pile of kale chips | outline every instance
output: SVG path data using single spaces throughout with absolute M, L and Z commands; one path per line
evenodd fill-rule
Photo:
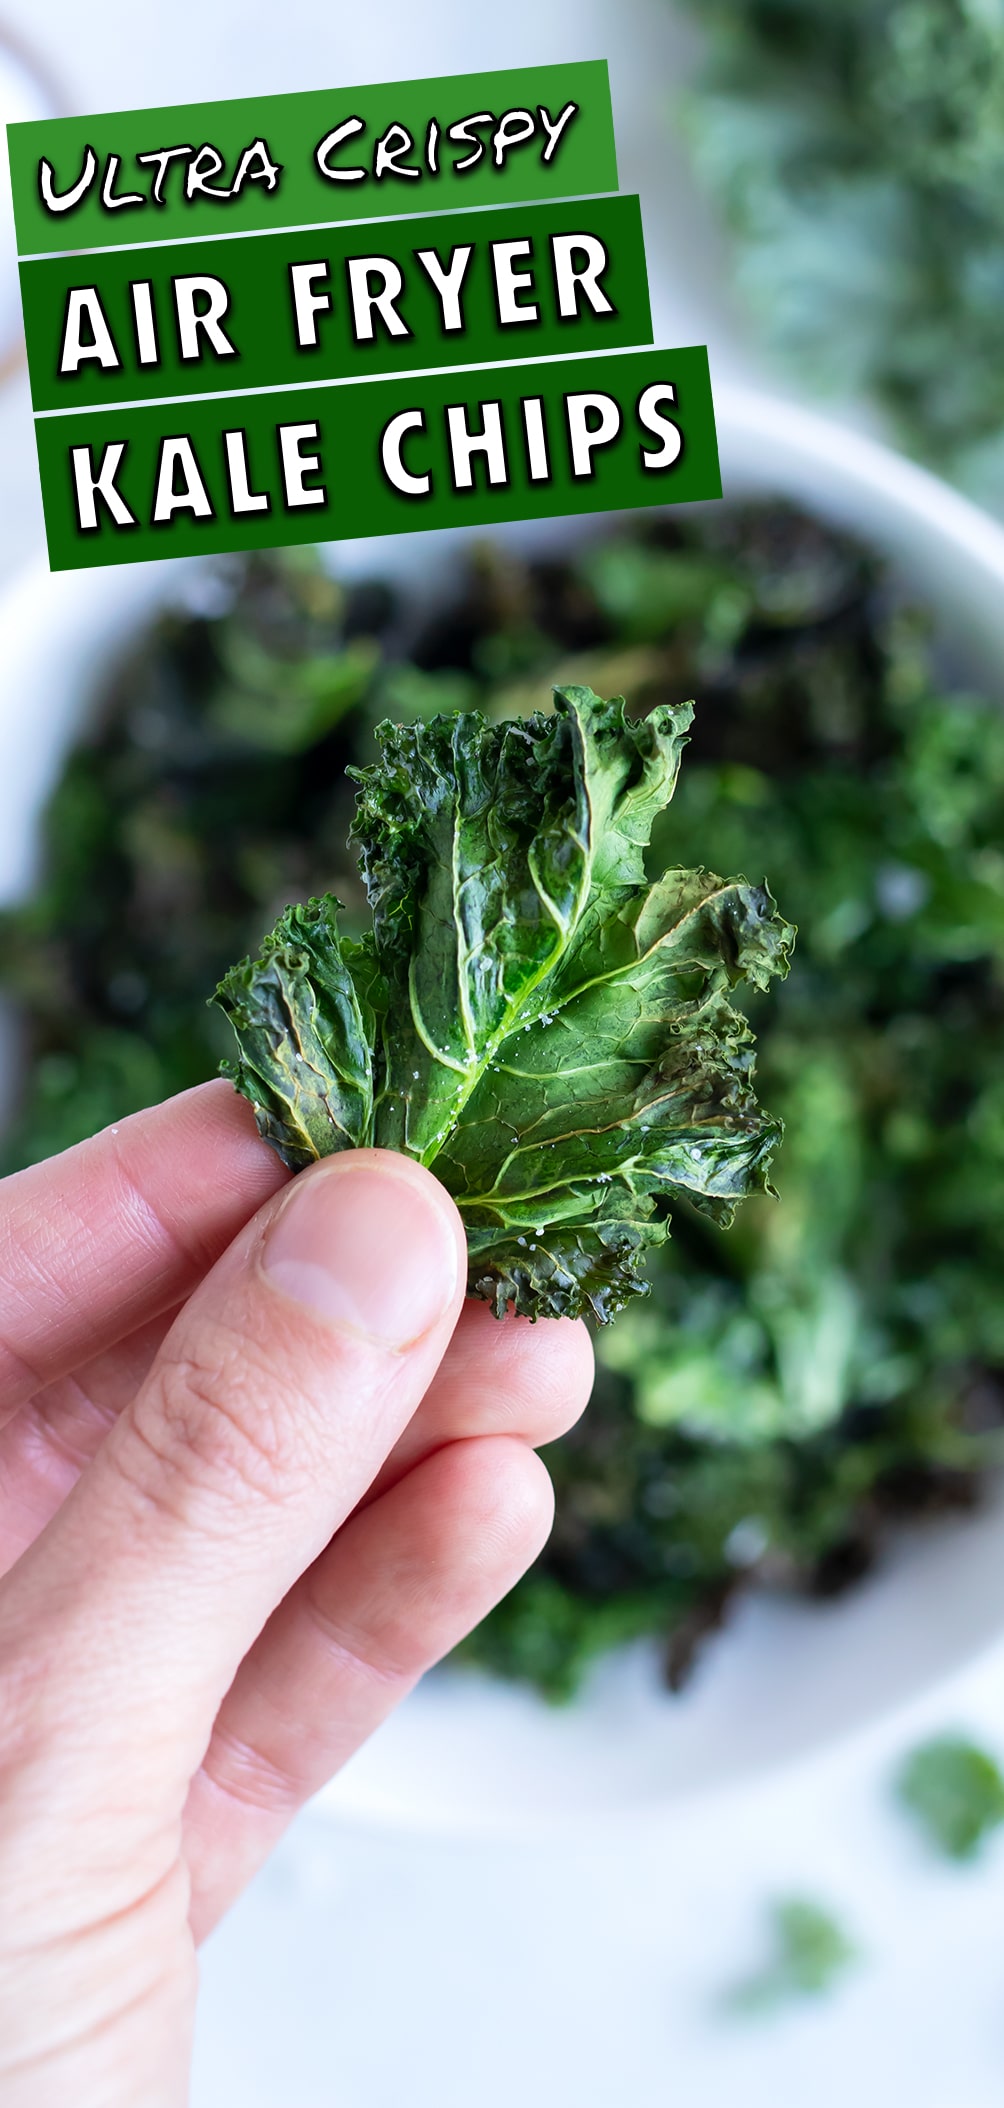
M 697 698 L 692 736 L 670 809 L 656 821 L 649 864 L 763 875 L 801 931 L 788 978 L 732 992 L 757 1034 L 759 1096 L 787 1129 L 776 1172 L 781 1201 L 755 1194 L 730 1231 L 678 1198 L 669 1242 L 647 1260 L 653 1290 L 598 1335 L 598 1392 L 579 1427 L 546 1454 L 559 1494 L 556 1530 L 535 1569 L 465 1646 L 469 1656 L 565 1695 L 591 1656 L 628 1634 L 661 1634 L 674 1683 L 737 1589 L 756 1580 L 829 1592 L 859 1577 L 898 1518 L 970 1504 L 1001 1450 L 1004 1421 L 1004 849 L 1004 716 L 992 700 L 945 688 L 919 617 L 900 604 L 871 556 L 788 510 L 718 506 L 696 525 L 648 521 L 586 544 L 573 557 L 525 564 L 488 547 L 476 555 L 453 602 L 420 621 L 380 582 L 340 589 L 308 557 L 259 558 L 220 567 L 198 611 L 165 619 L 116 673 L 89 740 L 73 754 L 49 809 L 42 875 L 32 901 L 3 918 L 2 986 L 21 1008 L 30 1045 L 29 1090 L 6 1139 L 6 1168 L 48 1154 L 120 1115 L 213 1073 L 233 1038 L 205 995 L 290 901 L 334 890 L 350 940 L 370 919 L 348 838 L 355 794 L 345 767 L 373 765 L 378 721 L 427 723 L 441 712 L 478 709 L 491 724 L 547 708 L 552 685 L 630 696 L 635 718 Z

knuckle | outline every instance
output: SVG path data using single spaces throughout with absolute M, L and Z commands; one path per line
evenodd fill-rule
M 303 1790 L 294 1773 L 266 1750 L 233 1734 L 218 1721 L 202 1767 L 203 1773 L 212 1788 L 243 1809 L 266 1815 L 275 1813 L 287 1815 L 295 1811 L 303 1797 Z
M 304 1418 L 286 1383 L 246 1336 L 216 1323 L 179 1351 L 163 1350 L 153 1372 L 122 1426 L 117 1459 L 120 1470 L 143 1500 L 179 1519 L 188 1518 L 194 1504 L 248 1495 L 268 1503 L 279 1503 L 302 1468 Z
M 402 1612 L 397 1619 L 385 1619 L 378 1633 L 371 1628 L 362 1633 L 352 1632 L 346 1624 L 341 1604 L 327 1600 L 322 1584 L 305 1589 L 303 1601 L 312 1636 L 341 1675 L 363 1684 L 370 1683 L 392 1688 L 411 1680 L 416 1671 L 412 1658 L 414 1649 L 406 1615 Z
M 43 1387 L 44 1377 L 41 1371 L 28 1357 L 25 1344 L 16 1342 L 12 1330 L 0 1335 L 0 1424 L 20 1406 L 28 1402 Z M 5 1270 L 0 1275 L 0 1292 L 6 1292 Z

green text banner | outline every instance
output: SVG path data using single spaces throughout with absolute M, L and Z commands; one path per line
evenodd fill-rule
M 637 197 L 628 196 L 407 219 L 378 225 L 163 246 L 94 257 L 50 257 L 20 265 L 33 406 L 44 411 L 421 369 L 650 344 L 651 324 L 641 218 Z
M 20 256 L 155 242 L 616 191 L 618 184 L 607 63 L 592 61 L 450 77 L 11 124 L 8 135 L 17 244 Z
M 172 412 L 161 405 L 38 418 L 36 428 L 50 557 L 54 569 L 429 529 L 625 509 L 721 496 L 707 356 L 703 346 L 528 362 L 501 368 L 286 391 L 283 395 L 235 396 L 177 405 Z

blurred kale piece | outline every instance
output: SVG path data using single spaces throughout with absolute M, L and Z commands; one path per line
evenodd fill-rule
M 581 1424 L 547 1453 L 559 1494 L 556 1530 L 537 1568 L 465 1646 L 467 1656 L 563 1696 L 612 1639 L 660 1633 L 674 1684 L 742 1587 L 761 1582 L 831 1594 L 868 1570 L 891 1523 L 971 1505 L 1001 1452 L 1004 1411 L 1004 719 L 994 699 L 957 692 L 939 673 L 919 618 L 903 608 L 868 554 L 791 511 L 719 505 L 697 522 L 647 520 L 586 544 L 574 559 L 518 563 L 507 551 L 480 550 L 451 602 L 409 618 L 381 585 L 342 590 L 304 562 L 264 557 L 223 572 L 220 613 L 169 618 L 117 671 L 89 741 L 73 756 L 52 804 L 37 894 L 3 920 L 1 982 L 22 1008 L 31 1049 L 29 1096 L 7 1140 L 8 1164 L 45 1155 L 108 1120 L 216 1071 L 228 1027 L 204 1006 L 205 991 L 290 901 L 334 889 L 358 931 L 365 906 L 346 840 L 352 812 L 345 765 L 372 763 L 376 721 L 476 705 L 494 720 L 546 706 L 553 683 L 631 694 L 639 710 L 698 696 L 698 716 L 674 801 L 653 847 L 653 868 L 700 863 L 770 879 L 801 931 L 789 979 L 748 1001 L 763 1101 L 786 1121 L 779 1204 L 754 1198 L 729 1234 L 682 1206 L 648 1300 L 602 1337 L 598 1392 Z M 310 745 L 281 752 L 274 727 L 262 741 L 261 695 L 308 692 L 289 667 L 322 659 L 331 714 Z M 330 666 L 345 653 L 362 684 L 350 708 Z M 250 690 L 234 676 L 246 643 L 262 655 Z
M 822 1996 L 829 1992 L 859 1954 L 829 1911 L 810 1899 L 790 1896 L 773 1902 L 769 1915 L 771 1955 L 759 1972 L 731 1988 L 725 1999 L 726 2010 L 737 2016 L 765 2015 L 791 2001 Z
M 88 738 L 72 755 L 48 807 L 42 875 L 33 899 L 4 919 L 3 983 L 29 1017 L 34 1057 L 28 1102 L 6 1145 L 7 1169 L 60 1148 L 116 1117 L 213 1074 L 230 1042 L 225 1021 L 205 1009 L 204 996 L 248 936 L 290 899 L 343 865 L 353 797 L 343 771 L 365 743 L 366 709 L 380 655 L 379 636 L 394 619 L 390 595 L 370 589 L 347 595 L 317 567 L 312 556 L 224 565 L 213 582 L 214 614 L 170 614 L 117 667 Z M 359 913 L 362 889 L 353 874 L 347 898 Z
M 904 1763 L 896 1783 L 897 1798 L 921 1828 L 929 1844 L 944 1856 L 962 1862 L 976 1857 L 990 1835 L 1004 1822 L 1004 1778 L 994 1758 L 969 1740 L 960 1736 L 945 1735 L 933 1739 L 916 1749 Z
M 708 40 L 705 66 L 687 106 L 687 130 L 698 170 L 735 233 L 738 286 L 797 377 L 811 376 L 843 394 L 875 393 L 911 445 L 1000 503 L 1004 465 L 1004 367 L 999 353 L 1004 291 L 1004 15 L 994 0 L 856 0 L 829 8 L 800 0 L 691 0 Z

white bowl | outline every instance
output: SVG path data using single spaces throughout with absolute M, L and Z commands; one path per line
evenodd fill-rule
M 661 1687 L 654 1648 L 629 1648 L 599 1665 L 580 1701 L 565 1711 L 473 1672 L 440 1672 L 427 1681 L 320 1799 L 326 1808 L 421 1826 L 504 1828 L 639 1808 L 729 1786 L 850 1733 L 911 1700 L 1004 1639 L 1004 1504 L 992 1500 L 977 1518 L 920 1529 L 893 1546 L 880 1572 L 848 1597 L 824 1606 L 760 1595 L 743 1603 L 726 1634 L 714 1641 L 684 1695 L 672 1699 Z M 823 417 L 749 391 L 723 390 L 716 395 L 725 497 L 768 494 L 788 496 L 885 552 L 926 599 L 974 672 L 998 684 L 1004 657 L 1004 529 L 931 476 L 882 446 Z M 108 658 L 155 608 L 199 593 L 200 565 L 178 562 L 54 576 L 39 564 L 0 596 L 4 670 L 0 712 L 6 764 L 0 776 L 0 900 L 22 893 L 34 874 L 38 809 Z M 330 553 L 337 571 L 394 575 L 426 590 L 443 581 L 462 532 L 343 544 Z M 555 522 L 496 530 L 519 547 L 565 540 L 591 523 Z

